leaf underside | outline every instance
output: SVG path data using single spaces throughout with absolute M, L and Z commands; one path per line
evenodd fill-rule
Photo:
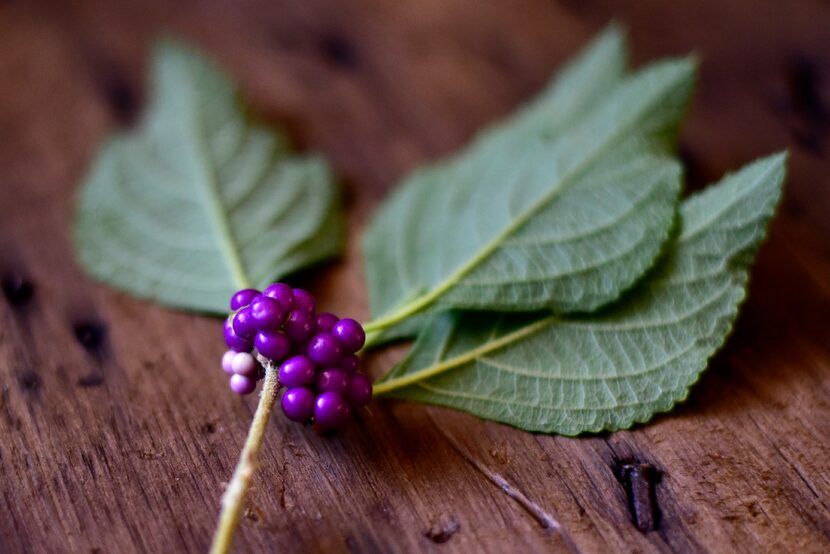
M 680 167 L 668 154 L 692 87 L 695 63 L 689 59 L 660 62 L 629 76 L 623 76 L 625 56 L 622 36 L 612 27 L 561 72 L 560 77 L 526 109 L 481 135 L 459 155 L 411 174 L 387 202 L 365 234 L 364 249 L 372 315 L 377 319 L 405 312 L 408 306 L 439 309 L 455 308 L 510 311 L 549 309 L 562 313 L 592 311 L 616 299 L 651 267 L 670 234 L 680 187 Z
M 75 228 L 75 243 L 82 263 L 92 275 L 132 293 L 170 305 L 209 312 L 226 312 L 229 295 L 242 286 L 259 286 L 339 252 L 343 241 L 343 223 L 338 194 L 327 164 L 319 157 L 294 155 L 282 135 L 249 120 L 232 79 L 195 52 L 172 41 L 163 41 L 156 50 L 152 99 L 139 130 L 111 138 L 96 159 L 81 192 Z
M 466 312 L 441 314 L 421 335 L 407 358 L 378 382 L 378 390 L 395 397 L 448 406 L 528 430 L 568 435 L 625 428 L 647 420 L 684 399 L 710 358 L 726 339 L 745 294 L 749 267 L 779 198 L 785 172 L 785 154 L 777 154 L 753 163 L 682 203 L 680 235 L 652 272 L 618 303 L 595 314 L 566 318 L 550 314 L 520 315 Z

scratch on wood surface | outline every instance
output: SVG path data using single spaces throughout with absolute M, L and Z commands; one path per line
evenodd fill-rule
M 458 453 L 472 466 L 480 472 L 503 491 L 506 495 L 515 501 L 531 515 L 542 528 L 551 530 L 558 534 L 571 552 L 579 552 L 577 547 L 559 521 L 519 490 L 514 487 L 503 477 L 489 468 L 477 459 L 465 448 L 460 444 L 458 440 L 433 418 L 431 410 L 427 409 L 428 416 L 436 427 Z

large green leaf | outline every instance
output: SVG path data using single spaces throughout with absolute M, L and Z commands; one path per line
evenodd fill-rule
M 383 328 L 425 309 L 449 307 L 514 311 L 547 308 L 561 312 L 590 311 L 615 299 L 651 266 L 669 234 L 679 190 L 680 169 L 666 154 L 689 96 L 694 75 L 694 63 L 688 59 L 657 63 L 627 78 L 620 78 L 623 66 L 622 38 L 612 29 L 599 39 L 530 107 L 482 136 L 460 155 L 412 174 L 389 200 L 367 231 L 364 246 L 372 313 L 377 319 L 369 328 Z
M 377 393 L 448 406 L 529 430 L 575 435 L 582 432 L 620 429 L 649 419 L 655 412 L 666 411 L 683 398 L 728 334 L 745 294 L 748 269 L 778 201 L 785 172 L 785 155 L 779 154 L 757 161 L 682 204 L 680 233 L 671 250 L 648 277 L 618 303 L 596 314 L 565 318 L 554 315 L 519 315 L 480 313 L 449 313 L 436 317 L 419 338 L 408 357 L 375 385 Z
M 170 305 L 214 312 L 226 311 L 228 297 L 239 287 L 263 284 L 338 252 L 344 237 L 338 194 L 326 163 L 320 157 L 292 155 L 283 136 L 249 120 L 232 80 L 193 50 L 166 40 L 156 49 L 152 100 L 140 128 L 133 133 L 116 135 L 100 151 L 81 193 L 75 229 L 76 246 L 84 266 L 95 276 L 139 296 L 148 297 Z

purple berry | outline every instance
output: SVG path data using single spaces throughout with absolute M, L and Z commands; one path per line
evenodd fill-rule
M 332 333 L 340 342 L 346 351 L 354 353 L 360 350 L 363 346 L 365 342 L 365 333 L 361 325 L 353 319 L 346 318 L 339 321 L 333 326 Z
M 281 401 L 281 406 L 284 413 L 289 420 L 300 422 L 308 421 L 314 413 L 314 406 L 315 396 L 308 388 L 302 387 L 290 388 L 285 391 Z
M 310 313 L 296 309 L 290 312 L 285 320 L 284 327 L 285 333 L 292 342 L 301 342 L 307 340 L 314 330 L 314 321 Z
M 313 296 L 309 292 L 298 288 L 293 290 L 293 294 L 294 304 L 297 308 L 307 312 L 310 314 L 314 313 L 316 306 L 316 302 Z
M 258 374 L 259 365 L 253 356 L 249 353 L 237 353 L 233 358 L 231 362 L 231 366 L 233 373 L 247 377 L 255 380 Z
M 337 393 L 333 392 L 324 392 L 318 395 L 314 403 L 314 417 L 316 422 L 324 429 L 335 429 L 344 426 L 348 421 L 351 414 L 351 409 L 349 405 L 343 397 Z
M 359 365 L 359 358 L 354 354 L 345 354 L 341 361 L 340 366 L 346 373 L 351 375 L 356 372 Z
M 372 384 L 368 377 L 364 374 L 360 373 L 355 373 L 351 378 L 348 391 L 346 397 L 353 408 L 362 407 L 369 403 L 372 397 Z
M 339 320 L 334 314 L 328 313 L 322 313 L 317 315 L 316 322 L 316 333 L 327 333 L 331 332 L 334 326 Z
M 233 329 L 230 319 L 226 319 L 224 323 L 224 335 L 227 346 L 232 350 L 238 352 L 246 352 L 251 350 L 252 346 L 250 342 L 238 336 Z
M 261 331 L 255 334 L 254 345 L 259 353 L 265 357 L 273 361 L 279 361 L 285 357 L 289 352 L 291 344 L 287 337 L 281 333 L 268 333 Z
M 231 298 L 230 303 L 230 310 L 235 311 L 249 305 L 253 300 L 257 296 L 261 293 L 258 290 L 249 288 L 237 291 Z
M 232 350 L 228 350 L 223 354 L 222 361 L 221 365 L 224 372 L 228 374 L 234 374 L 233 369 L 231 363 L 232 359 L 238 352 Z
M 257 330 L 251 315 L 250 308 L 246 307 L 235 313 L 232 319 L 232 326 L 235 333 L 240 337 L 248 341 L 252 340 Z
M 261 331 L 275 331 L 279 329 L 283 322 L 285 315 L 285 311 L 281 304 L 275 299 L 267 296 L 262 296 L 252 302 L 249 308 L 251 318 L 255 327 Z
M 349 390 L 350 384 L 349 376 L 342 369 L 330 368 L 318 373 L 315 380 L 315 385 L 318 392 L 335 392 L 345 397 Z
M 239 374 L 235 374 L 230 377 L 230 387 L 234 393 L 241 395 L 245 395 L 254 391 L 256 387 L 256 380 Z
M 321 367 L 330 367 L 337 366 L 341 359 L 343 353 L 342 348 L 338 340 L 332 335 L 328 333 L 321 333 L 314 336 L 309 343 L 307 349 L 307 356 L 316 364 Z
M 315 372 L 315 367 L 311 360 L 304 356 L 293 356 L 282 363 L 279 369 L 279 380 L 282 385 L 288 387 L 298 387 L 311 384 L 314 380 Z
M 279 302 L 286 311 L 292 309 L 294 306 L 293 290 L 290 286 L 283 283 L 277 283 L 270 285 L 263 291 L 263 295 L 273 298 Z

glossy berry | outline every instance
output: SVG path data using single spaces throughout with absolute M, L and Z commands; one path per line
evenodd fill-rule
M 290 312 L 286 318 L 284 324 L 284 329 L 285 333 L 293 343 L 297 343 L 307 340 L 314 331 L 314 321 L 311 314 L 302 310 L 295 309 Z
M 235 333 L 240 337 L 248 341 L 252 340 L 257 330 L 251 315 L 249 306 L 238 311 L 232 318 L 232 326 Z
M 262 331 L 275 331 L 279 329 L 283 322 L 286 313 L 284 308 L 276 299 L 266 296 L 261 296 L 252 302 L 249 308 L 251 318 L 256 329 Z
M 263 291 L 263 295 L 273 298 L 279 302 L 287 312 L 294 307 L 294 301 L 293 290 L 290 286 L 283 283 L 276 283 L 271 285 L 270 285 Z
M 235 374 L 230 377 L 230 387 L 233 392 L 240 395 L 245 395 L 254 391 L 256 387 L 256 380 L 239 374 Z
M 333 327 L 331 332 L 339 341 L 347 352 L 353 353 L 359 351 L 363 346 L 365 342 L 365 333 L 361 325 L 356 321 L 348 317 L 337 322 Z
M 268 333 L 261 331 L 255 334 L 254 345 L 258 352 L 268 359 L 275 361 L 280 361 L 289 353 L 291 345 L 287 337 L 281 333 Z
M 236 334 L 232 326 L 230 319 L 226 319 L 224 323 L 224 336 L 227 346 L 232 350 L 238 352 L 246 352 L 251 350 L 252 344 Z
M 372 394 L 372 386 L 371 382 L 367 376 L 361 373 L 355 373 L 350 379 L 349 388 L 346 397 L 352 407 L 357 408 L 364 406 L 371 400 Z
M 231 311 L 235 311 L 248 305 L 252 302 L 254 298 L 260 294 L 258 290 L 249 288 L 247 289 L 243 289 L 238 291 L 231 297 L 230 306 Z
M 294 304 L 296 308 L 307 312 L 310 314 L 314 313 L 316 306 L 316 302 L 313 296 L 309 292 L 298 288 L 293 290 L 293 294 Z
M 259 365 L 253 356 L 249 353 L 237 353 L 233 358 L 231 362 L 231 367 L 234 374 L 241 375 L 249 378 L 256 379 L 259 372 Z
M 335 429 L 344 426 L 349 420 L 351 413 L 351 409 L 349 405 L 343 397 L 337 393 L 333 392 L 324 392 L 318 395 L 314 403 L 314 419 L 319 426 L 324 429 Z
M 221 363 L 223 371 L 228 374 L 234 374 L 233 369 L 231 363 L 232 359 L 238 352 L 233 350 L 229 350 L 224 353 L 222 359 L 222 363 Z
M 315 380 L 315 387 L 318 392 L 335 392 L 345 397 L 349 391 L 350 381 L 349 377 L 343 369 L 331 368 L 318 373 Z
M 340 364 L 340 368 L 344 370 L 348 374 L 352 374 L 356 372 L 359 365 L 359 358 L 354 354 L 345 354 L 342 359 Z
M 314 380 L 315 374 L 315 367 L 311 360 L 305 356 L 292 356 L 282 363 L 279 369 L 279 379 L 281 384 L 286 387 L 298 387 L 311 384 Z
M 307 355 L 317 365 L 323 367 L 330 367 L 337 366 L 343 356 L 342 348 L 339 342 L 334 336 L 329 333 L 321 333 L 314 336 L 309 343 L 307 349 Z
M 284 283 L 273 283 L 261 293 L 254 289 L 243 289 L 234 293 L 229 303 L 233 312 L 224 322 L 224 336 L 229 349 L 222 357 L 222 368 L 230 377 L 230 388 L 237 394 L 248 394 L 254 391 L 258 380 L 264 378 L 266 369 L 250 351 L 255 347 L 257 355 L 266 358 L 278 366 L 279 384 L 286 388 L 281 400 L 281 408 L 289 420 L 301 422 L 315 421 L 320 428 L 327 430 L 339 428 L 347 423 L 353 410 L 369 404 L 373 393 L 371 381 L 365 374 L 359 372 L 360 361 L 356 353 L 365 345 L 365 331 L 357 321 L 347 318 L 341 320 L 332 313 L 315 314 L 316 301 L 310 293 L 302 289 L 295 289 Z
M 304 387 L 288 388 L 284 394 L 281 401 L 281 405 L 283 412 L 289 420 L 300 422 L 308 421 L 314 415 L 315 403 L 315 397 L 312 391 Z
M 316 333 L 327 333 L 331 332 L 334 326 L 339 320 L 336 316 L 330 313 L 322 313 L 316 316 Z

